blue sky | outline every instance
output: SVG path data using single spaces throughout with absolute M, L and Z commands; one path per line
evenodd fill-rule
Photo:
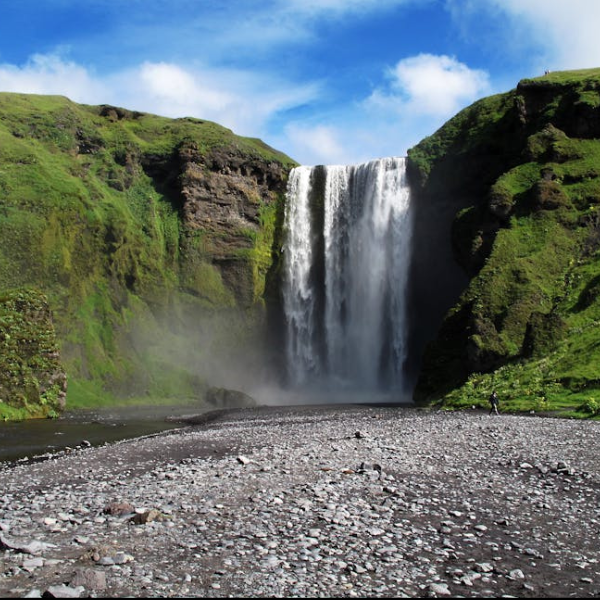
M 514 88 L 520 78 L 541 75 L 543 71 L 600 67 L 600 0 L 45 0 L 0 0 L 0 91 L 65 95 L 78 103 L 111 104 L 172 117 L 191 116 L 216 121 L 242 135 L 258 137 L 304 164 L 351 164 L 383 156 L 404 155 L 407 149 L 434 131 L 456 112 L 479 98 Z

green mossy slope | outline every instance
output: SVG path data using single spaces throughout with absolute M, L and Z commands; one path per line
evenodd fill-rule
M 258 140 L 240 137 L 215 123 L 193 119 L 169 119 L 108 106 L 83 106 L 61 97 L 0 93 L 0 291 L 34 289 L 46 294 L 54 319 L 63 364 L 70 380 L 66 406 L 93 405 L 136 397 L 174 399 L 197 397 L 207 388 L 206 367 L 222 359 L 224 372 L 235 353 L 241 354 L 263 325 L 265 289 L 278 257 L 272 255 L 287 173 L 294 162 Z M 236 185 L 237 202 L 219 222 L 198 218 L 187 207 L 205 206 L 196 198 L 208 179 L 226 174 L 230 182 L 222 195 L 228 198 Z M 5 414 L 9 402 L 0 407 L 0 417 Z M 220 193 L 209 189 L 208 201 Z
M 465 110 L 409 152 L 411 175 L 418 189 L 417 202 L 425 206 L 452 205 L 452 243 L 455 257 L 470 278 L 459 297 L 454 299 L 438 333 L 425 350 L 415 394 L 417 401 L 450 407 L 485 406 L 492 389 L 497 389 L 505 410 L 558 410 L 576 415 L 596 415 L 600 401 L 600 168 L 600 68 L 582 71 L 556 73 L 520 82 L 516 90 L 481 100 Z

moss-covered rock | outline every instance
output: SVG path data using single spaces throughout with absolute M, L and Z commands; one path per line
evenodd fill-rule
M 530 317 L 527 327 L 523 344 L 522 355 L 525 357 L 543 357 L 556 350 L 559 344 L 568 332 L 568 326 L 564 318 L 555 311 L 548 313 L 533 312 Z
M 559 157 L 554 151 L 555 143 L 568 139 L 565 133 L 556 127 L 550 122 L 541 129 L 542 130 L 531 135 L 527 140 L 524 152 L 524 156 L 527 160 L 532 161 L 543 160 L 541 161 L 551 160 L 554 162 L 560 162 Z
M 568 208 L 571 204 L 567 195 L 558 181 L 544 179 L 535 183 L 532 189 L 532 198 L 533 210 L 555 210 L 561 207 Z
M 0 294 L 0 418 L 10 419 L 55 416 L 64 408 L 66 396 L 67 382 L 66 374 L 61 363 L 51 312 L 46 298 L 42 293 L 29 289 L 22 289 Z
M 491 186 L 488 196 L 488 209 L 490 213 L 501 221 L 505 221 L 513 211 L 516 202 L 514 193 L 507 186 L 504 180 L 500 179 L 495 184 Z
M 206 399 L 208 403 L 216 408 L 237 408 L 252 407 L 258 405 L 252 397 L 245 393 L 238 390 L 233 390 L 225 388 L 211 387 L 206 391 Z
M 600 306 L 596 292 L 600 268 L 600 231 L 597 206 L 600 200 L 600 111 L 600 68 L 585 71 L 557 73 L 521 82 L 514 91 L 481 100 L 457 115 L 438 131 L 409 151 L 409 164 L 416 191 L 415 267 L 412 277 L 413 318 L 423 323 L 427 312 L 436 324 L 428 324 L 428 340 L 422 331 L 413 333 L 413 347 L 423 349 L 414 398 L 421 402 L 442 402 L 449 406 L 468 405 L 476 397 L 485 398 L 493 386 L 501 389 L 511 409 L 573 408 L 600 386 Z M 419 256 L 427 244 L 438 250 L 426 260 Z M 440 275 L 449 281 L 440 292 Z M 430 231 L 427 224 L 432 218 L 439 221 Z

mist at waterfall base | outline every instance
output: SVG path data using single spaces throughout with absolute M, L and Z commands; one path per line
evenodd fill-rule
M 283 288 L 283 306 L 285 319 L 287 382 L 285 397 L 278 402 L 303 404 L 348 403 L 410 403 L 404 370 L 407 343 L 406 288 L 408 277 L 411 227 L 410 198 L 404 158 L 385 158 L 358 165 L 338 166 L 297 167 L 290 172 L 286 201 Z

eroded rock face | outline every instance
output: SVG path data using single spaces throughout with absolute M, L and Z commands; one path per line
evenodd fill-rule
M 185 234 L 188 241 L 184 261 L 201 261 L 215 268 L 226 289 L 232 294 L 238 305 L 249 306 L 257 300 L 257 290 L 264 289 L 266 273 L 271 267 L 270 261 L 276 223 L 282 223 L 281 214 L 289 168 L 278 162 L 268 160 L 258 155 L 252 156 L 230 146 L 207 151 L 199 147 L 196 141 L 187 141 L 180 145 L 175 155 L 165 161 L 164 157 L 143 156 L 142 160 L 145 171 L 162 185 L 179 209 Z
M 252 407 L 257 405 L 256 401 L 251 397 L 243 392 L 224 388 L 212 387 L 207 390 L 206 399 L 209 404 L 218 408 L 227 408 Z
M 278 205 L 278 198 L 283 198 L 288 174 L 281 164 L 242 154 L 231 149 L 215 150 L 203 155 L 194 142 L 182 146 L 179 151 L 183 229 L 192 235 L 199 233 L 202 237 L 201 251 L 204 259 L 217 268 L 224 285 L 233 295 L 238 305 L 249 306 L 256 300 L 256 290 L 264 287 L 265 282 L 256 280 L 264 277 L 271 264 L 257 264 L 260 254 L 271 256 L 273 239 L 263 235 L 265 214 L 269 212 L 272 220 L 276 212 L 283 209 L 283 204 Z
M 90 381 L 101 396 L 124 399 L 135 396 L 184 398 L 204 392 L 206 374 L 213 372 L 213 361 L 226 363 L 230 372 L 249 355 L 258 356 L 257 346 L 264 336 L 266 317 L 277 316 L 278 282 L 285 180 L 295 161 L 256 139 L 241 137 L 215 123 L 192 118 L 172 119 L 112 106 L 77 105 L 66 98 L 0 93 L 0 129 L 6 140 L 0 187 L 0 204 L 9 206 L 0 219 L 0 292 L 28 287 L 45 292 L 52 308 L 63 361 L 71 382 Z M 52 164 L 51 178 L 42 166 Z
M 530 123 L 543 118 L 548 106 L 559 97 L 560 103 L 556 112 L 555 124 L 569 136 L 579 138 L 595 138 L 600 136 L 600 106 L 584 101 L 579 95 L 582 89 L 586 92 L 596 93 L 599 85 L 594 81 L 589 81 L 581 85 L 573 83 L 569 85 L 539 79 L 522 81 L 516 88 L 520 96 L 519 112 L 524 123 Z
M 181 192 L 183 199 L 183 217 L 186 226 L 191 229 L 201 228 L 208 231 L 218 231 L 239 237 L 240 230 L 248 229 L 256 231 L 260 226 L 258 215 L 261 204 L 275 201 L 277 194 L 285 191 L 285 174 L 281 164 L 267 162 L 259 158 L 250 159 L 247 155 L 237 154 L 230 150 L 215 150 L 205 156 L 200 153 L 195 142 L 181 146 L 179 154 L 181 162 Z M 215 250 L 227 250 L 227 246 L 222 247 L 216 242 Z M 239 240 L 241 247 L 248 246 L 247 242 Z

